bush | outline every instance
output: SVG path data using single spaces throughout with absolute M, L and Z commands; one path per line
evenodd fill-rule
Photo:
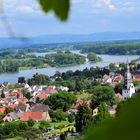
M 76 96 L 70 93 L 66 92 L 61 92 L 57 94 L 55 94 L 51 96 L 47 99 L 44 101 L 44 105 L 45 104 L 49 105 L 50 108 L 54 110 L 59 109 L 64 109 L 62 110 L 66 111 L 71 108 L 72 104 L 76 102 Z
M 62 111 L 64 110 L 59 109 L 54 111 L 53 110 L 49 110 L 50 117 L 51 117 L 54 122 L 66 120 L 66 118 L 69 116 L 64 112 Z
M 68 121 L 71 123 L 75 121 L 75 115 L 74 114 L 70 114 L 68 117 Z
M 34 121 L 31 119 L 29 119 L 28 122 L 28 126 L 32 127 L 34 125 Z

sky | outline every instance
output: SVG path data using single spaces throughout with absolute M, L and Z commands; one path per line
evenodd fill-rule
M 4 13 L 8 21 L 8 27 L 14 31 L 14 33 L 20 36 L 28 36 L 26 37 L 34 36 L 54 34 L 90 34 L 98 32 L 131 32 L 140 31 L 140 0 L 71 0 L 71 6 L 69 18 L 66 22 L 62 22 L 56 18 L 53 12 L 51 12 L 48 14 L 44 14 L 41 10 L 37 0 L 0 0 L 0 17 L 3 18 L 3 14 L 1 11 L 4 7 Z M 0 37 L 4 37 L 9 36 L 3 24 L 3 20 L 1 20 L 0 25 Z

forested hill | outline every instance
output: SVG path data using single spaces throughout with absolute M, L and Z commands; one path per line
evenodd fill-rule
M 110 42 L 102 43 L 86 44 L 76 46 L 76 49 L 80 49 L 82 52 L 83 53 L 96 52 L 94 53 L 101 54 L 108 54 L 112 55 L 110 54 L 119 55 L 139 55 L 140 53 L 140 41 L 134 41 L 126 42 L 128 41 L 124 42 L 123 41 L 121 42 Z

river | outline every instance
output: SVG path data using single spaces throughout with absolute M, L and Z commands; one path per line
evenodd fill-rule
M 82 70 L 86 68 L 87 66 L 87 68 L 94 67 L 104 67 L 110 64 L 111 63 L 122 62 L 126 62 L 128 58 L 129 61 L 131 61 L 140 57 L 140 56 L 136 55 L 97 55 L 101 57 L 103 61 L 102 62 L 92 63 L 87 63 L 79 65 L 72 66 L 60 67 L 52 67 L 39 69 L 27 70 L 23 70 L 16 73 L 10 73 L 0 74 L 0 83 L 6 82 L 15 83 L 17 82 L 18 78 L 18 77 L 22 77 L 22 76 L 26 78 L 26 79 L 30 78 L 35 74 L 37 73 L 42 74 L 46 74 L 50 76 L 54 75 L 57 72 L 55 71 L 65 72 L 69 70 L 75 71 L 78 70 Z M 36 53 L 35 55 L 39 56 L 43 56 L 47 53 Z M 71 52 L 79 54 L 79 51 L 73 51 Z M 84 55 L 86 55 L 85 53 Z

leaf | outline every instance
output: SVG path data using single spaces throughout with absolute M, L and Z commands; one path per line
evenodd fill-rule
M 43 11 L 46 13 L 51 12 L 49 11 L 53 11 L 58 18 L 63 21 L 67 20 L 68 16 L 69 16 L 70 6 L 70 0 L 38 0 L 41 6 Z

